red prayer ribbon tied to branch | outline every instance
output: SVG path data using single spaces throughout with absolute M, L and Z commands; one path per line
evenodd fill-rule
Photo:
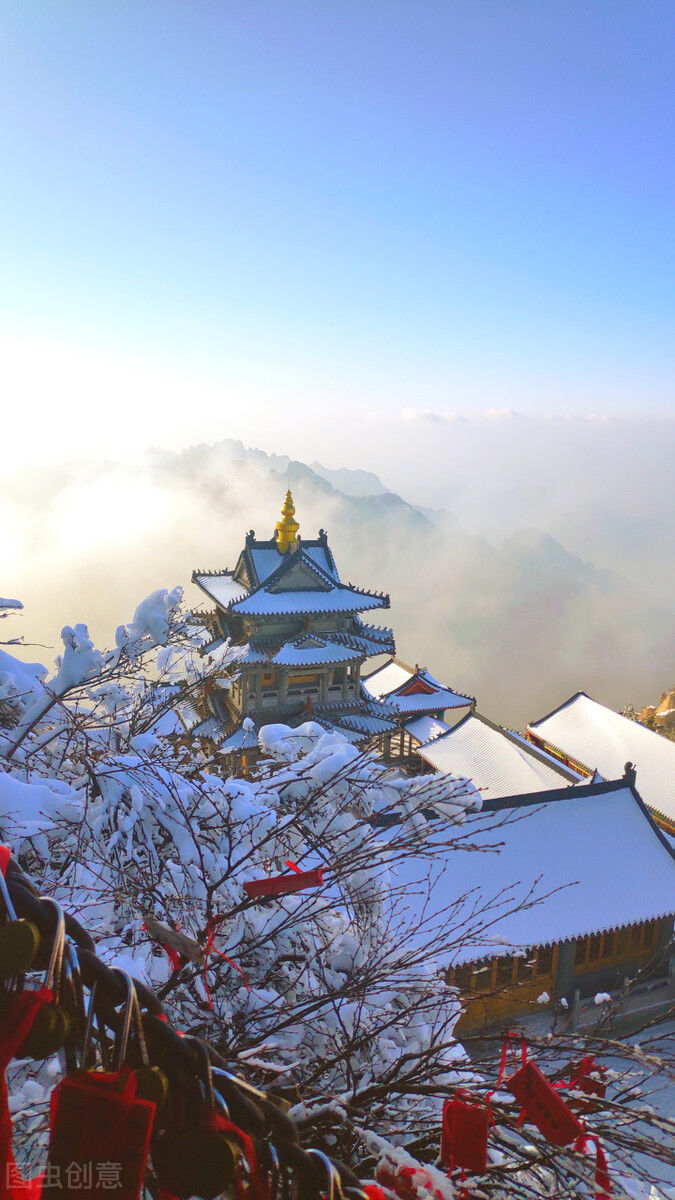
M 309 887 L 321 886 L 324 881 L 324 873 L 322 869 L 313 869 L 309 871 L 303 871 L 288 859 L 285 864 L 293 874 L 274 876 L 259 880 L 243 883 L 244 890 L 249 898 L 275 897 L 296 892 Z
M 245 972 L 237 963 L 215 947 L 214 936 L 220 926 L 226 918 L 227 914 L 220 914 L 209 919 L 207 923 L 207 940 L 204 955 L 204 968 L 203 977 L 209 1008 L 213 1011 L 214 1007 L 208 981 L 208 974 L 209 956 L 212 951 L 240 973 L 247 991 L 251 991 Z
M 162 942 L 157 941 L 157 944 L 160 945 L 167 955 L 172 969 L 172 975 L 183 966 L 180 953 L 178 951 Z M 143 929 L 149 932 L 148 925 L 144 922 L 142 926 Z

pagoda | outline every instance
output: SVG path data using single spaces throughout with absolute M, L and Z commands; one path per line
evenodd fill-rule
M 395 653 L 392 630 L 367 623 L 360 614 L 390 606 L 389 596 L 342 583 L 324 529 L 313 539 L 301 539 L 292 496 L 288 491 L 272 538 L 261 541 L 250 531 L 233 570 L 193 571 L 192 580 L 216 606 L 206 616 L 211 638 L 202 651 L 214 657 L 226 642 L 243 648 L 236 678 L 207 690 L 198 722 L 190 731 L 207 736 L 218 744 L 222 754 L 241 760 L 255 754 L 259 725 L 281 722 L 294 726 L 313 719 L 328 728 L 336 726 L 355 741 L 375 737 L 391 730 L 397 722 L 398 710 L 369 695 L 361 685 L 361 665 L 372 656 Z

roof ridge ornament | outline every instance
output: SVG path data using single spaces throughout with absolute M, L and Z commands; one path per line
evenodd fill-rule
M 297 550 L 298 540 L 299 523 L 294 519 L 295 509 L 290 488 L 287 492 L 281 511 L 282 519 L 275 525 L 275 534 L 278 551 L 283 555 L 290 549 Z

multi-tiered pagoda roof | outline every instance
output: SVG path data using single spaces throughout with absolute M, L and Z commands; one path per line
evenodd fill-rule
M 360 687 L 361 664 L 371 656 L 394 653 L 393 631 L 364 621 L 360 614 L 389 607 L 389 595 L 360 588 L 341 580 L 324 530 L 314 539 L 301 539 L 291 496 L 288 492 L 273 538 L 260 540 L 250 531 L 234 568 L 216 571 L 196 570 L 191 578 L 215 606 L 208 619 L 213 634 L 203 651 L 213 655 L 226 640 L 243 647 L 239 678 L 229 689 L 211 694 L 209 708 L 196 728 L 219 741 L 223 751 L 237 753 L 253 747 L 256 726 L 276 720 L 297 724 L 309 718 L 342 728 L 352 736 L 369 736 L 393 727 L 397 715 L 394 709 L 373 699 Z

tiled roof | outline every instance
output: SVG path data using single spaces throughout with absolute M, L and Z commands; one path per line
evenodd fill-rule
M 388 598 L 350 588 L 337 586 L 325 591 L 303 590 L 271 593 L 263 589 L 245 596 L 232 604 L 233 611 L 240 615 L 263 616 L 305 614 L 324 614 L 356 612 L 388 605 Z
M 533 802 L 522 796 L 516 807 L 499 810 L 506 823 L 493 830 L 485 829 L 485 817 L 469 817 L 462 829 L 469 842 L 486 846 L 486 853 L 450 851 L 441 869 L 422 858 L 396 866 L 398 884 L 408 885 L 410 909 L 426 904 L 428 912 L 439 911 L 463 896 L 459 913 L 453 913 L 453 924 L 462 929 L 461 947 L 454 957 L 455 963 L 555 943 L 674 914 L 675 910 L 675 857 L 636 793 L 623 778 L 617 782 L 594 784 L 544 793 Z M 533 906 L 515 911 L 536 883 L 536 895 L 548 897 Z M 481 934 L 478 924 L 497 920 Z M 432 890 L 428 900 L 426 886 L 430 878 Z M 421 879 L 424 885 L 416 891 L 413 884 Z M 496 908 L 485 911 L 496 900 Z
M 194 582 L 212 599 L 220 606 L 225 609 L 248 594 L 247 589 L 233 578 L 232 574 L 228 572 L 215 573 L 203 572 L 194 572 L 192 577 Z
M 451 726 L 443 721 L 426 715 L 422 715 L 405 722 L 405 730 L 422 745 L 435 739 L 450 730 Z
M 477 714 L 470 714 L 447 732 L 419 750 L 420 756 L 436 770 L 442 773 L 470 778 L 486 800 L 524 793 L 537 792 L 575 782 L 577 776 L 494 724 Z
M 656 813 L 671 823 L 675 821 L 675 743 L 636 722 L 631 721 L 580 692 L 547 716 L 531 723 L 528 729 L 533 735 L 544 740 L 592 771 L 596 767 L 605 778 L 614 777 L 621 773 L 627 760 L 635 764 L 637 772 L 637 787 L 646 804 Z
M 403 714 L 412 714 L 468 707 L 472 706 L 473 698 L 455 692 L 439 681 L 425 668 L 412 668 L 395 659 L 393 659 L 362 679 L 363 686 L 370 695 L 378 699 L 385 699 L 392 704 Z

